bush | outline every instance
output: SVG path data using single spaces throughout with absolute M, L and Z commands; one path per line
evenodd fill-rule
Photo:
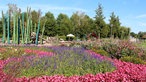
M 117 42 L 113 43 L 115 42 L 109 42 L 102 44 L 102 49 L 109 53 L 111 56 L 111 57 L 119 59 L 122 57 L 130 56 L 143 57 L 141 56 L 145 55 L 144 50 L 143 49 L 136 46 L 132 43 L 128 41 L 119 41 L 116 43 Z
M 101 50 L 91 49 L 98 54 L 105 56 L 111 57 L 110 56 L 110 54 L 107 54 L 109 53 L 104 50 Z
M 130 56 L 132 57 L 128 56 L 126 57 L 122 57 L 121 60 L 127 62 L 129 62 L 137 64 L 146 64 L 146 62 L 142 60 L 139 58 L 134 57 Z
M 66 36 L 58 36 L 59 40 L 60 39 L 66 40 Z

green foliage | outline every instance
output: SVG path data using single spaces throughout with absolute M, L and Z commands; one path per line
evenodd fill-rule
M 73 14 L 70 19 L 73 27 L 71 32 L 77 37 L 82 38 L 83 38 L 87 35 L 94 31 L 95 31 L 94 23 L 93 19 L 92 19 L 87 15 L 82 12 L 77 12 L 73 13 Z
M 126 57 L 122 57 L 121 60 L 126 62 L 130 62 L 136 64 L 146 64 L 146 62 L 143 60 L 142 59 L 131 56 L 124 56 Z
M 146 32 L 141 32 L 141 30 L 138 34 L 138 38 L 141 39 L 146 38 L 142 36 L 146 35 Z
M 33 10 L 32 12 L 31 10 L 32 22 L 33 20 L 33 25 L 36 23 L 38 23 L 39 16 L 37 15 L 39 15 L 37 11 Z
M 56 19 L 57 25 L 57 34 L 63 36 L 61 35 L 66 35 L 70 33 L 71 29 L 72 25 L 71 27 L 71 22 L 69 18 L 66 14 L 61 14 L 63 13 L 59 14 L 57 20 Z
M 60 39 L 66 40 L 66 36 L 58 36 L 59 40 Z
M 118 37 L 118 32 L 120 27 L 120 23 L 119 18 L 117 15 L 116 17 L 113 11 L 110 17 L 110 21 L 109 19 L 110 23 L 110 37 Z
M 105 56 L 110 57 L 110 54 L 104 50 L 101 50 L 91 49 L 98 54 Z
M 131 36 L 135 38 L 139 37 L 138 36 L 136 33 L 132 32 L 131 31 L 130 36 Z
M 115 38 L 126 39 L 129 37 L 130 29 L 126 27 L 120 26 L 120 23 L 118 15 L 117 17 L 113 12 L 112 15 L 110 17 L 109 22 L 110 20 L 110 24 L 105 24 L 107 23 L 103 20 L 105 19 L 103 12 L 103 8 L 100 3 L 98 6 L 98 7 L 95 12 L 96 13 L 95 18 L 95 20 L 91 18 L 83 12 L 74 12 L 70 18 L 65 14 L 62 13 L 58 15 L 57 19 L 55 19 L 54 14 L 50 12 L 45 13 L 45 16 L 41 16 L 40 27 L 41 31 L 43 29 L 43 25 L 45 22 L 44 18 L 45 19 L 47 20 L 45 26 L 46 30 L 45 28 L 44 34 L 45 36 L 49 36 L 53 37 L 57 35 L 62 36 L 66 35 L 70 33 L 74 34 L 74 35 L 82 40 L 88 36 L 89 34 L 94 32 L 100 38 L 106 38 L 111 36 L 112 34 Z M 22 37 L 22 43 L 28 43 L 30 42 L 30 37 L 27 37 L 32 33 L 30 32 L 34 32 L 36 33 L 38 22 L 39 16 L 39 12 L 35 11 L 37 10 L 30 11 L 30 9 L 29 8 L 27 12 L 24 12 L 24 20 L 22 24 L 21 25 L 20 23 L 20 27 L 24 26 L 24 35 L 23 37 L 22 35 L 23 32 L 20 32 Z M 23 18 L 20 9 L 14 4 L 9 4 L 10 15 L 13 20 L 12 20 L 10 25 L 14 25 L 12 26 L 10 26 L 10 33 L 13 32 L 13 37 L 10 36 L 13 40 L 14 43 L 18 43 L 15 41 L 19 41 L 17 39 L 18 32 L 17 34 L 17 24 L 18 20 L 17 19 L 20 15 L 20 21 Z M 8 32 L 2 34 L 4 35 L 3 37 L 5 41 L 5 39 L 7 34 L 6 33 Z M 2 30 L 0 30 L 1 34 L 2 32 Z M 140 36 L 138 37 L 141 37 L 141 33 Z M 112 29 L 111 27 L 112 24 Z M 3 21 L 3 18 L 2 19 Z M 4 26 L 4 23 L 3 24 Z M 25 42 L 24 41 L 25 39 Z
M 106 24 L 104 20 L 105 18 L 103 14 L 103 6 L 102 8 L 101 4 L 99 4 L 98 7 L 95 12 L 96 12 L 95 21 L 96 29 L 95 30 L 99 37 L 100 39 L 101 35 L 103 37 L 107 37 L 108 31 L 108 27 L 107 29 Z
M 119 28 L 118 34 L 119 32 L 118 37 L 121 39 L 129 39 L 130 35 L 130 28 L 122 26 Z
M 51 12 L 47 12 L 45 15 L 47 21 L 46 21 L 44 35 L 50 36 L 53 36 L 57 35 L 56 31 L 57 33 L 56 25 L 56 21 L 54 16 Z

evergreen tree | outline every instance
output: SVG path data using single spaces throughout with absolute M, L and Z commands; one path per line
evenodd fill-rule
M 108 26 L 107 28 L 106 24 L 104 20 L 105 18 L 103 14 L 103 6 L 102 8 L 101 4 L 99 4 L 97 9 L 95 10 L 96 14 L 95 19 L 96 30 L 95 28 L 96 33 L 98 33 L 99 38 L 102 37 L 107 37 L 108 33 Z

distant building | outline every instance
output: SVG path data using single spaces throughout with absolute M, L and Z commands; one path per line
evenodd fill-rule
M 146 34 L 144 34 L 141 38 L 142 40 L 146 40 Z

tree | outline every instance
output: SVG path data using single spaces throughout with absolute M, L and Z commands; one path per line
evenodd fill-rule
M 137 34 L 133 32 L 131 32 L 130 35 L 131 36 L 135 38 L 137 38 Z
M 118 33 L 118 37 L 121 39 L 128 39 L 130 35 L 130 28 L 123 26 L 122 26 L 118 29 L 120 30 L 116 33 Z
M 74 13 L 73 13 L 70 19 L 71 21 L 72 27 L 73 25 L 72 32 L 76 37 L 80 37 L 80 30 L 79 32 L 80 28 L 79 30 L 80 26 L 81 22 L 80 24 L 81 20 L 80 22 L 81 18 L 79 15 L 81 15 L 78 13 L 82 13 L 78 11 Z
M 83 38 L 90 33 L 91 33 L 96 29 L 92 28 L 94 27 L 94 23 L 93 19 L 92 19 L 87 15 L 83 12 L 80 12 L 78 11 L 74 13 L 73 14 L 70 19 L 72 23 L 73 29 L 74 30 L 72 30 L 75 35 L 76 36 L 82 38 Z
M 99 4 L 97 9 L 95 10 L 96 14 L 95 19 L 96 30 L 95 28 L 96 32 L 97 33 L 98 33 L 99 38 L 102 37 L 107 37 L 108 33 L 108 26 L 107 28 L 106 24 L 104 20 L 105 18 L 103 14 L 103 6 L 102 8 L 101 4 Z
M 33 22 L 33 26 L 38 23 L 39 16 L 37 15 L 39 15 L 37 11 L 33 10 L 32 12 L 31 10 L 31 17 Z
M 95 28 L 93 19 L 91 19 L 88 15 L 84 15 L 82 19 L 81 19 L 80 32 L 80 36 L 81 38 L 85 38 L 86 36 L 86 39 L 89 34 L 94 32 L 95 29 L 94 26 Z
M 120 24 L 119 17 L 114 14 L 114 12 L 111 13 L 113 14 L 111 14 L 109 22 L 111 23 L 109 23 L 110 27 L 110 37 L 115 37 L 113 38 L 118 37 L 118 33 L 120 26 L 121 22 Z
M 47 22 L 46 20 L 45 28 L 44 35 L 51 36 L 55 36 L 56 32 L 56 21 L 54 16 L 51 12 L 47 12 L 45 15 Z
M 141 30 L 138 34 L 138 38 L 140 39 L 144 38 L 143 37 L 146 33 L 146 32 L 141 32 Z
M 57 31 L 58 35 L 66 35 L 70 33 L 71 33 L 71 26 L 72 28 L 71 22 L 68 16 L 65 14 L 60 13 L 57 18 L 56 23 L 57 21 Z

